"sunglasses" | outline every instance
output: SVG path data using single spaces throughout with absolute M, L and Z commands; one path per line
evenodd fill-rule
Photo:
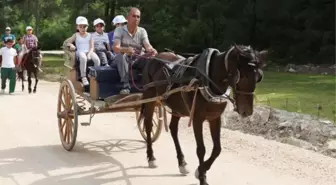
M 86 25 L 79 25 L 79 28 L 86 28 L 88 26 Z

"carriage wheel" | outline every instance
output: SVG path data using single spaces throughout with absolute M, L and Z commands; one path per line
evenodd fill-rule
M 76 141 L 78 126 L 78 109 L 76 101 L 74 88 L 73 84 L 68 80 L 66 79 L 61 82 L 60 90 L 59 88 L 58 100 L 57 111 L 58 123 L 60 138 L 61 141 L 63 146 L 67 151 L 71 151 L 75 145 Z
M 163 113 L 164 111 L 162 106 L 156 106 L 155 109 L 153 116 L 153 121 L 152 119 L 153 125 L 151 135 L 153 144 L 157 139 L 158 139 L 161 133 L 163 125 L 163 121 L 164 121 L 163 117 Z M 140 113 L 139 111 L 136 111 L 136 119 L 138 123 L 138 128 L 142 136 L 145 141 L 147 140 L 147 135 L 145 129 L 144 120 L 143 118 L 141 122 L 138 122 Z

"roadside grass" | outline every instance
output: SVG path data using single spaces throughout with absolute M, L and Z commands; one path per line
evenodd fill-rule
M 256 94 L 256 103 L 259 104 L 269 105 L 272 107 L 285 110 L 292 112 L 300 112 L 317 116 L 321 118 L 326 118 L 333 121 L 335 118 L 335 112 L 334 114 L 336 104 L 335 95 L 335 88 L 336 80 L 335 76 L 329 75 L 317 75 L 297 74 L 278 72 L 265 71 L 263 81 L 257 85 Z M 45 55 L 43 62 L 43 70 L 44 72 L 42 78 L 52 81 L 58 81 L 60 77 L 64 77 L 69 70 L 63 65 L 64 61 L 62 56 L 52 55 Z
M 40 73 L 40 77 L 47 80 L 52 81 L 59 81 L 61 77 L 65 77 L 66 76 L 69 69 L 62 64 L 64 64 L 64 60 L 62 56 L 56 55 L 44 55 L 43 58 L 43 62 L 42 67 L 43 73 Z
M 264 71 L 264 80 L 257 85 L 256 94 L 257 100 L 257 104 L 265 104 L 275 108 L 286 110 L 292 112 L 300 112 L 317 116 L 321 118 L 325 118 L 334 121 L 335 117 L 335 108 L 336 104 L 335 97 L 335 76 L 329 75 L 316 75 L 298 74 L 279 72 Z

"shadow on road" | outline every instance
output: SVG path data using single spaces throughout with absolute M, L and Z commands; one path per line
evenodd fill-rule
M 124 139 L 120 140 L 105 140 L 86 143 L 82 143 L 78 142 L 73 152 L 67 152 L 59 145 L 21 147 L 4 150 L 0 150 L 0 176 L 6 178 L 10 178 L 15 182 L 14 174 L 16 178 L 20 173 L 32 173 L 39 176 L 43 175 L 45 177 L 30 184 L 31 185 L 52 185 L 56 184 L 69 185 L 98 185 L 118 181 L 118 184 L 123 184 L 132 185 L 131 179 L 139 177 L 179 177 L 179 174 L 145 175 L 128 174 L 128 171 L 135 169 L 147 168 L 147 166 L 133 166 L 127 167 L 111 156 L 119 152 L 132 153 L 145 148 L 145 142 L 138 140 L 133 140 Z M 133 158 L 129 160 L 143 160 Z

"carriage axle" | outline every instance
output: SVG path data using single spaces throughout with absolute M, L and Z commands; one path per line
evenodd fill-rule
M 74 114 L 70 111 L 65 110 L 57 113 L 57 118 L 66 119 L 70 119 L 68 118 L 73 119 L 74 118 Z

